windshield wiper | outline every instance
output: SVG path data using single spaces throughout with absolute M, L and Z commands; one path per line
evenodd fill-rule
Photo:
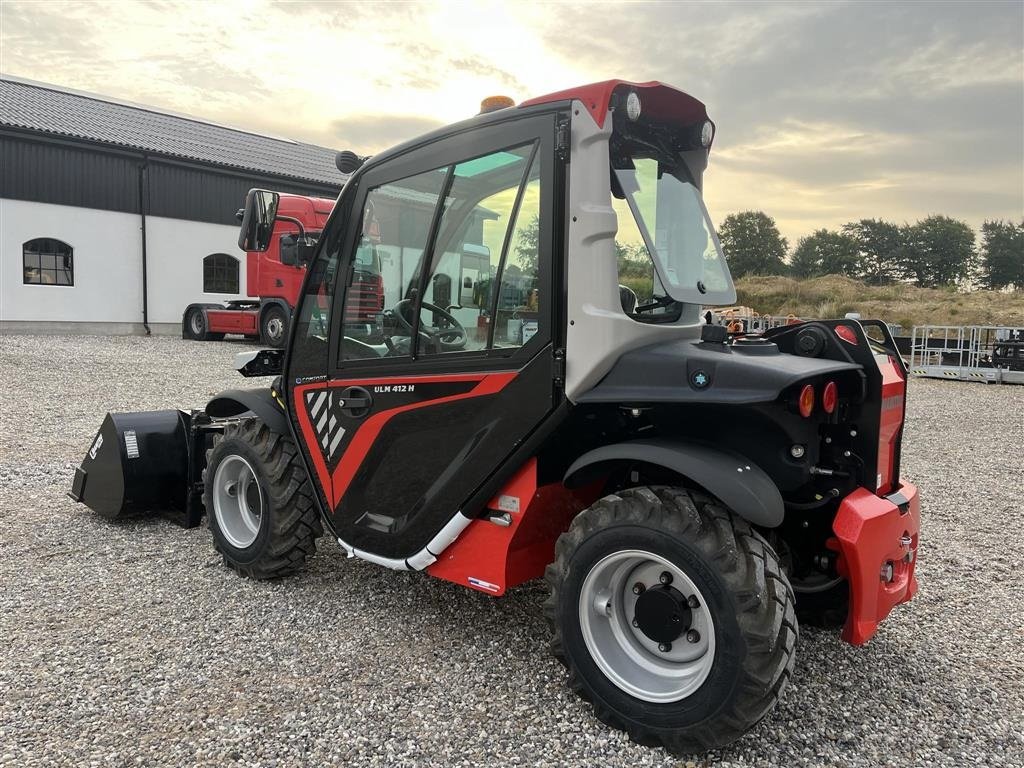
M 636 315 L 644 312 L 656 310 L 656 309 L 669 306 L 676 303 L 676 300 L 666 295 L 667 296 L 655 297 L 653 303 L 638 306 L 635 310 Z

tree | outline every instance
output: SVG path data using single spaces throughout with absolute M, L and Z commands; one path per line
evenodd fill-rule
M 985 221 L 981 229 L 982 237 L 980 277 L 982 285 L 988 289 L 997 290 L 1011 285 L 1018 290 L 1024 290 L 1024 220 L 1018 225 L 1013 222 L 993 221 Z
M 781 274 L 785 272 L 784 258 L 787 252 L 788 246 L 786 239 L 782 237 L 773 219 L 762 211 L 746 211 L 726 216 L 719 228 L 719 236 L 733 276 L 738 277 L 748 274 L 771 275 Z
M 902 228 L 904 243 L 900 250 L 900 257 L 907 274 L 921 287 L 935 287 L 963 282 L 973 276 L 976 258 L 974 246 L 975 235 L 972 229 L 965 223 L 946 216 L 934 215 L 919 221 L 915 225 Z
M 821 229 L 808 236 L 801 238 L 795 251 L 790 265 L 794 277 L 805 278 L 831 274 L 840 274 L 853 277 L 858 274 L 859 258 L 858 245 L 856 240 L 847 234 Z
M 901 265 L 898 256 L 903 244 L 900 227 L 893 223 L 875 219 L 864 219 L 843 225 L 842 232 L 854 239 L 857 245 L 859 256 L 858 278 L 869 284 L 878 285 L 897 281 L 903 277 Z

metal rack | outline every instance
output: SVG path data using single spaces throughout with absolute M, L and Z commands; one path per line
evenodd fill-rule
M 1001 326 L 915 326 L 912 330 L 909 371 L 914 376 L 992 383 L 1009 383 L 1024 384 L 1024 329 Z

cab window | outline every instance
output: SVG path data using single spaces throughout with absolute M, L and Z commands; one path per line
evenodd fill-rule
M 539 166 L 534 143 L 529 143 L 455 165 L 431 260 L 432 271 L 426 282 L 420 316 L 419 353 L 427 355 L 461 352 L 479 352 L 495 348 L 520 347 L 536 333 L 539 320 Z
M 409 356 L 412 352 L 412 332 L 410 323 L 401 321 L 413 313 L 424 251 L 427 247 L 436 206 L 446 184 L 447 174 L 445 169 L 427 172 L 371 189 L 366 197 L 358 230 L 359 234 L 343 306 L 340 356 L 343 361 Z

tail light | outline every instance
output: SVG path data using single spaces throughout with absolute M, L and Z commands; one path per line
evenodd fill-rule
M 822 396 L 822 407 L 826 414 L 832 414 L 836 408 L 838 400 L 838 392 L 836 383 L 833 381 L 829 381 L 824 388 Z
M 809 418 L 813 411 L 815 399 L 815 394 L 814 387 L 809 384 L 803 387 L 800 393 L 798 404 L 800 415 L 805 418 Z
M 857 335 L 855 331 L 850 325 L 841 324 L 834 327 L 835 332 L 837 336 L 845 342 L 855 346 L 859 343 Z

